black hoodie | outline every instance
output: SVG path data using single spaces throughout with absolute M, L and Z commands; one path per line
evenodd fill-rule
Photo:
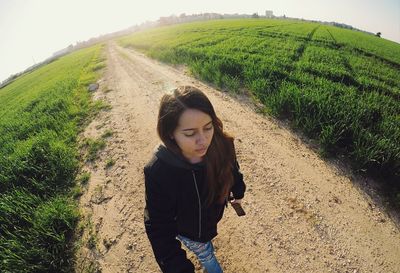
M 144 212 L 144 221 L 147 235 L 150 241 L 157 262 L 164 273 L 194 273 L 194 266 L 186 257 L 186 253 L 181 247 L 181 243 L 175 238 L 178 234 L 198 242 L 208 242 L 217 235 L 217 224 L 221 218 L 226 204 L 219 204 L 215 203 L 207 208 L 205 204 L 206 195 L 205 176 L 205 162 L 191 164 L 181 156 L 170 151 L 161 143 L 156 149 L 153 157 L 144 168 L 146 195 L 146 206 Z M 239 170 L 239 165 L 237 161 L 234 170 L 234 184 L 231 191 L 236 200 L 243 198 L 246 186 L 243 181 L 243 176 Z

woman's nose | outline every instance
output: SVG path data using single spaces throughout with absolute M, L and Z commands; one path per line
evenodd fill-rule
M 200 132 L 197 139 L 197 144 L 204 144 L 206 141 L 206 136 L 204 132 Z

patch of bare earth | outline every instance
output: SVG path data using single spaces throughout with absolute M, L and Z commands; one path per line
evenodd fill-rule
M 84 132 L 85 137 L 99 137 L 106 129 L 114 132 L 96 163 L 84 167 L 93 174 L 80 201 L 83 212 L 92 223 L 95 245 L 90 249 L 83 245 L 77 265 L 77 272 L 82 272 L 83 265 L 92 262 L 100 272 L 160 272 L 145 232 L 143 222 L 144 194 L 143 167 L 150 158 L 154 148 L 159 142 L 155 129 L 159 102 L 162 95 L 177 86 L 190 84 L 198 87 L 205 92 L 213 104 L 227 131 L 235 135 L 238 158 L 248 189 L 242 204 L 248 215 L 238 218 L 230 206 L 226 211 L 223 219 L 219 224 L 219 234 L 214 240 L 216 254 L 225 272 L 231 273 L 244 272 L 310 272 L 393 273 L 400 272 L 400 232 L 394 221 L 367 195 L 353 182 L 352 176 L 323 160 L 296 135 L 274 120 L 256 113 L 252 104 L 242 97 L 233 97 L 210 87 L 191 77 L 182 71 L 149 59 L 137 52 L 119 47 L 111 42 L 107 48 L 108 64 L 101 86 L 111 92 L 97 91 L 97 96 L 109 102 L 113 109 L 101 113 Z M 199 264 L 193 255 L 188 253 L 196 268 L 196 272 L 202 272 Z M 115 165 L 105 169 L 106 161 L 111 158 L 115 160 Z

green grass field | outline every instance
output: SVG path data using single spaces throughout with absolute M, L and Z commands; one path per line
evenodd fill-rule
M 74 249 L 71 239 L 79 217 L 78 209 L 73 197 L 71 188 L 75 185 L 75 177 L 79 168 L 79 155 L 77 147 L 77 136 L 86 119 L 94 112 L 95 106 L 91 100 L 91 96 L 86 89 L 88 84 L 96 80 L 97 72 L 103 65 L 100 56 L 101 46 L 82 50 L 61 58 L 21 77 L 0 90 L 0 262 L 0 272 L 72 272 L 72 261 Z
M 265 105 L 265 111 L 281 118 L 288 118 L 295 128 L 299 128 L 308 136 L 319 141 L 322 155 L 346 155 L 356 170 L 383 178 L 385 185 L 395 186 L 398 194 L 399 189 L 400 169 L 400 44 L 367 34 L 314 23 L 291 20 L 243 19 L 241 20 L 219 20 L 162 27 L 133 34 L 118 40 L 122 46 L 135 48 L 144 52 L 151 57 L 173 64 L 186 64 L 194 75 L 221 88 L 236 92 L 244 88 L 251 91 L 252 96 Z

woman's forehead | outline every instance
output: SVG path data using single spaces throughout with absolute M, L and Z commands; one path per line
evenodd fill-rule
M 179 119 L 178 126 L 181 129 L 191 129 L 200 128 L 207 124 L 212 120 L 211 116 L 199 110 L 193 109 L 186 109 L 181 115 Z

